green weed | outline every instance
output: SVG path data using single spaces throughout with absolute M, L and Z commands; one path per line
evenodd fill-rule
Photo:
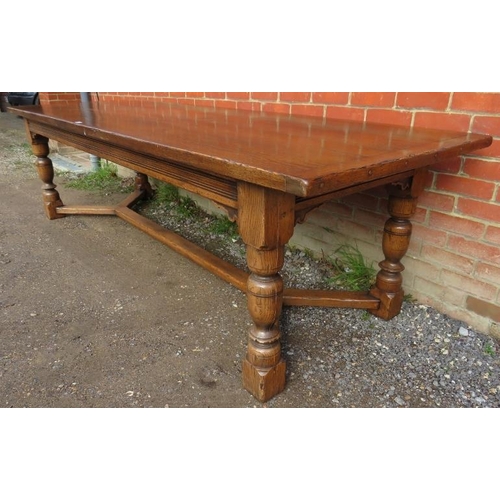
M 237 224 L 224 215 L 210 215 L 202 209 L 189 196 L 181 196 L 178 188 L 170 184 L 154 180 L 155 195 L 151 202 L 155 205 L 167 205 L 173 216 L 186 219 L 190 218 L 193 219 L 204 217 L 208 222 L 204 229 L 209 233 L 228 236 L 235 242 L 239 236 Z
M 152 203 L 158 206 L 163 205 L 167 205 L 177 216 L 187 218 L 193 218 L 200 215 L 202 211 L 194 201 L 187 196 L 181 196 L 178 188 L 170 184 L 159 181 L 155 181 L 155 195 Z
M 222 235 L 226 235 L 234 239 L 239 236 L 237 224 L 226 217 L 222 215 L 220 216 L 216 216 L 211 222 L 209 226 L 209 231 L 215 234 Z
M 167 204 L 178 203 L 180 198 L 179 192 L 178 188 L 172 185 L 165 183 L 161 182 L 157 182 L 156 185 L 154 201 L 157 204 Z
M 78 175 L 76 179 L 71 180 L 67 183 L 67 187 L 80 190 L 90 191 L 123 192 L 128 192 L 132 191 L 132 186 L 124 182 L 117 174 L 117 166 L 109 162 L 102 162 L 99 169 L 82 175 Z
M 403 298 L 404 302 L 411 303 L 415 303 L 418 301 L 410 294 L 405 294 Z
M 490 343 L 487 343 L 484 348 L 484 353 L 488 355 L 493 356 L 496 354 L 496 350 L 494 346 Z
M 368 311 L 363 311 L 361 314 L 361 319 L 364 321 L 369 321 L 374 318 L 373 317 Z
M 349 244 L 344 244 L 335 250 L 335 256 L 329 259 L 334 271 L 334 276 L 328 280 L 334 284 L 350 291 L 360 291 L 367 290 L 375 283 L 376 271 L 372 264 L 367 263 L 365 259 L 357 247 Z
M 302 248 L 302 253 L 303 251 L 307 259 L 314 260 L 315 256 L 313 251 L 307 248 Z
M 178 215 L 185 217 L 195 217 L 201 213 L 200 209 L 196 203 L 192 199 L 187 196 L 181 196 L 178 201 L 176 209 Z

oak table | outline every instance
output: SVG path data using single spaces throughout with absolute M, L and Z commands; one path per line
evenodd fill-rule
M 115 215 L 137 227 L 245 292 L 253 325 L 249 332 L 247 353 L 243 365 L 243 386 L 260 401 L 267 401 L 285 388 L 285 363 L 281 351 L 279 320 L 283 305 L 362 308 L 387 321 L 399 313 L 403 299 L 401 260 L 408 248 L 412 227 L 409 219 L 414 213 L 418 197 L 424 187 L 426 166 L 491 145 L 492 137 L 477 134 L 422 129 L 309 117 L 302 117 L 168 104 L 144 104 L 138 107 L 98 102 L 89 104 L 56 104 L 8 108 L 24 119 L 43 187 L 43 201 L 47 217 L 52 220 L 74 214 Z M 296 223 L 303 221 L 307 213 L 328 201 L 382 185 L 387 185 L 389 218 L 384 228 L 383 245 L 384 257 L 374 287 L 364 292 L 286 289 L 279 273 L 284 263 L 284 247 L 293 234 Z M 148 176 L 204 196 L 226 210 L 232 220 L 237 220 L 240 236 L 246 245 L 248 274 L 135 212 L 132 207 L 139 199 L 154 195 Z M 49 138 L 117 163 L 136 172 L 135 191 L 117 206 L 64 206 L 53 180 L 54 174 L 48 146 Z

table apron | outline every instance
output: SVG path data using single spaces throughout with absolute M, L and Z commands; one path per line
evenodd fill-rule
M 188 166 L 123 147 L 107 142 L 66 131 L 45 124 L 30 122 L 29 129 L 32 134 L 38 134 L 60 142 L 113 162 L 130 169 L 139 172 L 175 186 L 200 195 L 226 207 L 237 208 L 237 189 L 235 180 L 218 176 Z

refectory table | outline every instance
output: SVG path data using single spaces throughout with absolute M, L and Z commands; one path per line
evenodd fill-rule
M 403 299 L 401 260 L 408 248 L 411 232 L 410 219 L 415 210 L 418 197 L 424 187 L 426 166 L 491 145 L 492 137 L 469 133 L 433 130 L 317 118 L 167 104 L 145 104 L 139 107 L 97 102 L 89 104 L 57 104 L 9 108 L 14 113 L 24 118 L 43 188 L 43 201 L 47 217 L 52 220 L 74 214 L 115 215 L 137 227 L 245 292 L 253 324 L 249 333 L 247 353 L 243 365 L 243 386 L 260 401 L 267 401 L 285 388 L 285 363 L 281 351 L 279 320 L 283 305 L 362 308 L 387 321 L 399 313 Z M 387 185 L 389 218 L 384 228 L 383 245 L 384 257 L 374 287 L 369 291 L 358 293 L 338 291 L 286 289 L 279 273 L 284 263 L 284 247 L 293 234 L 296 223 L 303 221 L 307 213 L 328 201 L 382 185 Z M 139 199 L 154 195 L 148 176 L 204 196 L 226 210 L 233 220 L 237 220 L 240 236 L 246 245 L 248 274 L 135 212 L 132 207 Z M 117 206 L 65 206 L 53 182 L 54 173 L 48 146 L 49 138 L 117 163 L 136 172 L 135 191 Z

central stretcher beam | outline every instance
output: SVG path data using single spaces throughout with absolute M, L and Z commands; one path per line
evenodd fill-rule
M 134 226 L 181 255 L 189 259 L 246 294 L 249 274 L 174 232 L 139 214 L 130 208 L 140 199 L 146 196 L 146 192 L 136 190 L 116 206 L 61 206 L 56 209 L 58 214 L 70 215 L 115 215 Z M 372 296 L 367 292 L 356 292 L 329 290 L 311 290 L 287 288 L 283 292 L 283 305 L 288 306 L 327 307 L 364 309 L 377 310 L 380 304 L 380 300 Z

